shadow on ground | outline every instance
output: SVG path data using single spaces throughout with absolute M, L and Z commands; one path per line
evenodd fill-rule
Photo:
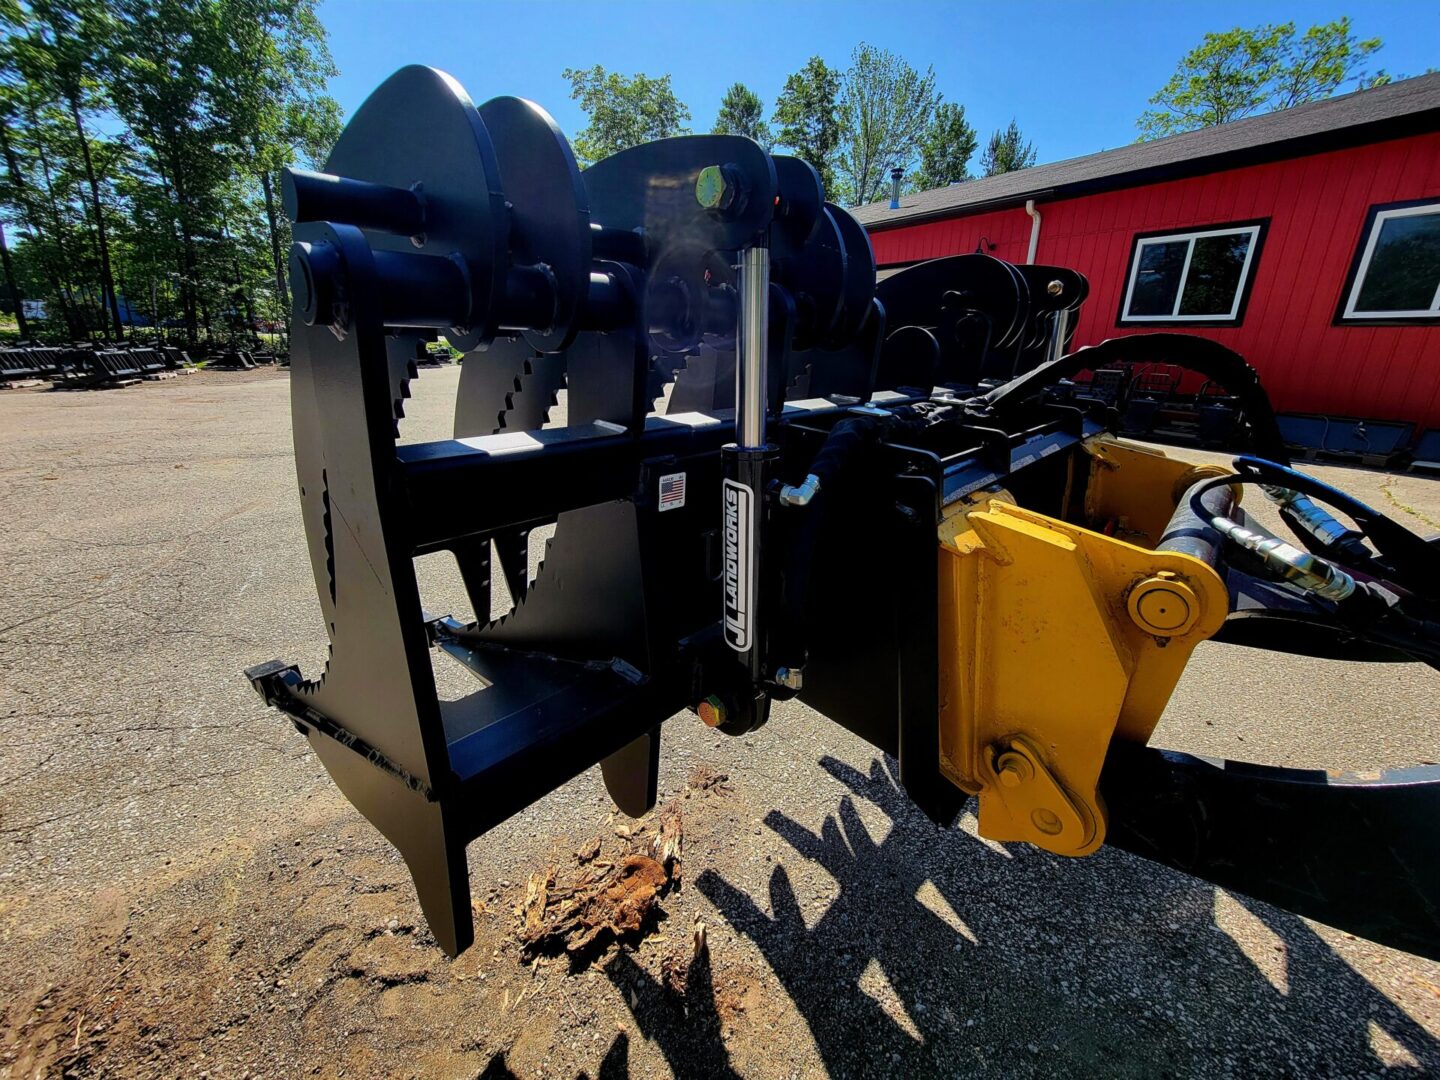
M 817 836 L 778 811 L 766 815 L 766 825 L 839 882 L 839 896 L 808 926 L 784 864 L 771 872 L 768 907 L 710 870 L 696 884 L 732 926 L 755 943 L 804 1018 L 830 1074 L 929 1076 L 994 1072 L 1097 1075 L 1363 1075 L 1387 1070 L 1376 1044 L 1390 1047 L 1387 1059 L 1427 1072 L 1440 1068 L 1440 1042 L 1341 959 L 1303 920 L 1115 851 L 1084 860 L 1063 860 L 1019 845 L 1004 851 L 960 829 L 939 830 L 917 813 L 880 760 L 866 774 L 827 756 L 820 764 L 851 789 Z M 627 998 L 640 1033 L 660 1050 L 677 1076 L 735 1077 L 708 967 L 694 973 L 684 1013 L 631 957 L 621 954 L 606 971 Z M 598 1077 L 626 1076 L 628 1043 L 624 1033 L 611 1045 Z M 888 835 L 878 841 L 862 820 L 859 801 L 868 802 L 891 819 Z M 499 1056 L 486 1076 L 509 1075 Z

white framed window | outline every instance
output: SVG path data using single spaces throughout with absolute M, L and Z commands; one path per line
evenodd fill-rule
M 1119 323 L 1219 323 L 1240 321 L 1265 223 L 1261 221 L 1186 232 L 1137 236 L 1119 319 Z
M 1342 305 L 1340 321 L 1395 321 L 1440 320 L 1440 200 L 1372 207 Z

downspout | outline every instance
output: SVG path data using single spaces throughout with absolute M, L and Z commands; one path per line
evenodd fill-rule
M 1034 264 L 1037 251 L 1042 219 L 1041 215 L 1035 206 L 1035 199 L 1026 199 L 1025 210 L 1032 220 L 1032 225 L 1026 264 Z

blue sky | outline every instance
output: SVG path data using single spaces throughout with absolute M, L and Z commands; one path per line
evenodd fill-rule
M 321 12 L 341 74 L 331 87 L 347 116 L 388 73 L 406 63 L 423 62 L 454 74 L 477 102 L 505 93 L 537 100 L 572 135 L 584 126 L 584 116 L 570 100 L 562 69 L 599 64 L 622 73 L 672 74 L 677 95 L 691 108 L 693 131 L 708 131 L 724 89 L 737 79 L 761 94 L 769 112 L 787 74 L 816 54 L 841 69 L 860 40 L 893 50 L 921 69 L 933 64 L 944 98 L 963 104 L 982 137 L 1016 117 L 1044 163 L 1133 142 L 1135 120 L 1184 55 L 1207 31 L 1290 20 L 1304 27 L 1349 13 L 1358 35 L 1385 41 L 1375 66 L 1413 75 L 1440 64 L 1440 3 L 1397 0 L 1382 3 L 1280 2 L 1067 2 L 950 3 L 885 0 L 854 2 L 716 0 L 667 3 L 618 0 L 589 4 L 542 0 L 526 3 L 411 0 L 324 0 Z

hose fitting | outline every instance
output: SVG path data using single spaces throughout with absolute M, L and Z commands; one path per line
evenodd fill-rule
M 1348 599 L 1356 590 L 1356 580 L 1343 569 L 1320 557 L 1300 550 L 1282 540 L 1249 529 L 1224 516 L 1214 516 L 1212 526 L 1231 541 L 1261 558 L 1278 576 L 1300 588 L 1328 600 L 1339 602 Z
M 804 481 L 798 486 L 783 485 L 779 492 L 779 499 L 782 505 L 802 507 L 807 506 L 813 499 L 820 489 L 820 478 L 813 473 L 807 475 Z
M 1359 539 L 1360 534 L 1349 528 L 1309 497 L 1291 489 L 1276 485 L 1262 484 L 1262 488 L 1269 499 L 1287 513 L 1294 524 L 1312 536 L 1325 548 L 1337 550 Z

